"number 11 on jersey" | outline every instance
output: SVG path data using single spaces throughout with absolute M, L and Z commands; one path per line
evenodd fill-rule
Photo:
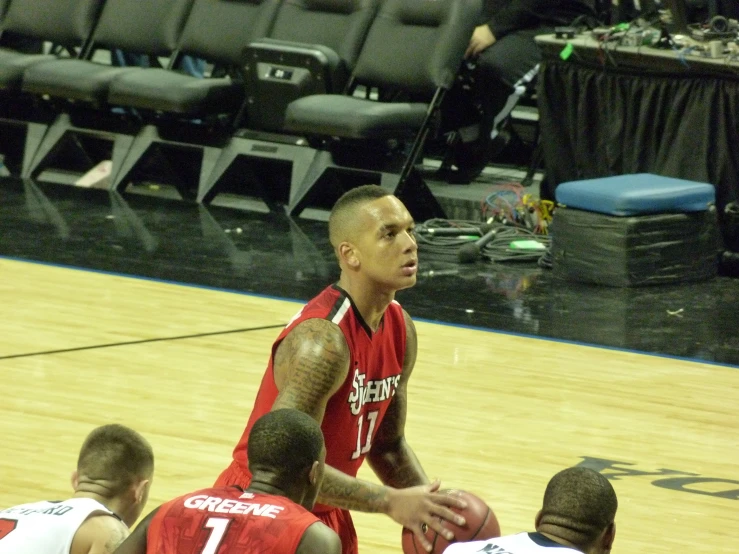
M 378 414 L 378 411 L 372 411 L 364 415 L 360 415 L 357 421 L 357 434 L 356 449 L 352 454 L 351 459 L 356 459 L 369 452 Z M 366 432 L 364 422 L 367 419 Z

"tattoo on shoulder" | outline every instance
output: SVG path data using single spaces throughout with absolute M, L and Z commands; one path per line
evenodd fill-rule
M 129 532 L 123 525 L 116 521 L 114 525 L 110 526 L 110 533 L 108 539 L 105 544 L 105 550 L 106 554 L 112 554 L 128 536 Z
M 279 347 L 275 357 L 274 364 L 286 377 L 274 407 L 293 407 L 311 414 L 316 414 L 318 409 L 338 388 L 346 376 L 350 359 L 349 349 L 343 334 L 336 325 L 326 320 L 318 319 L 310 319 L 301 323 L 287 335 Z

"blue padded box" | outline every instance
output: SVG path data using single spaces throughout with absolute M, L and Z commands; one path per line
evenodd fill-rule
M 716 275 L 718 267 L 718 227 L 714 204 L 715 194 L 713 185 L 644 174 L 639 174 L 563 183 L 554 192 L 558 203 L 551 226 L 553 270 L 555 275 L 576 281 L 624 287 L 685 282 L 708 279 Z
M 643 173 L 561 183 L 555 190 L 556 201 L 564 206 L 600 213 L 622 216 L 655 213 L 679 213 L 705 211 L 715 203 L 715 189 L 713 185 Z

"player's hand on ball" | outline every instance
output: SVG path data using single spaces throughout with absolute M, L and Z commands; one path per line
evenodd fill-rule
M 413 532 L 426 551 L 431 551 L 432 546 L 425 536 L 426 527 L 432 529 L 450 541 L 454 539 L 452 531 L 442 525 L 442 520 L 446 520 L 460 526 L 465 525 L 465 519 L 450 509 L 451 507 L 462 509 L 466 508 L 466 502 L 461 499 L 449 494 L 439 492 L 440 482 L 435 480 L 432 484 L 400 489 L 389 489 L 388 498 L 388 515 L 399 524 Z

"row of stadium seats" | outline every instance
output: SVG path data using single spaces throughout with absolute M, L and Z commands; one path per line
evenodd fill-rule
M 438 215 L 440 209 L 413 168 L 444 93 L 452 83 L 480 11 L 480 0 L 0 0 L 1 30 L 61 45 L 60 54 L 31 55 L 0 48 L 0 126 L 24 130 L 24 150 L 19 175 L 37 178 L 72 143 L 83 150 L 88 143 L 110 142 L 113 189 L 122 190 L 155 165 L 160 170 L 170 166 L 170 178 L 184 197 L 210 202 L 225 179 L 247 180 L 251 160 L 274 160 L 290 166 L 289 191 L 282 197 L 256 178 L 255 192 L 270 204 L 285 204 L 292 215 L 313 204 L 330 204 L 348 183 L 378 182 L 404 195 L 419 215 Z M 116 67 L 96 61 L 95 52 L 114 49 L 170 60 L 162 67 Z M 177 59 L 186 54 L 212 63 L 212 74 L 203 79 L 175 71 Z M 428 98 L 427 102 L 403 101 L 410 98 Z

